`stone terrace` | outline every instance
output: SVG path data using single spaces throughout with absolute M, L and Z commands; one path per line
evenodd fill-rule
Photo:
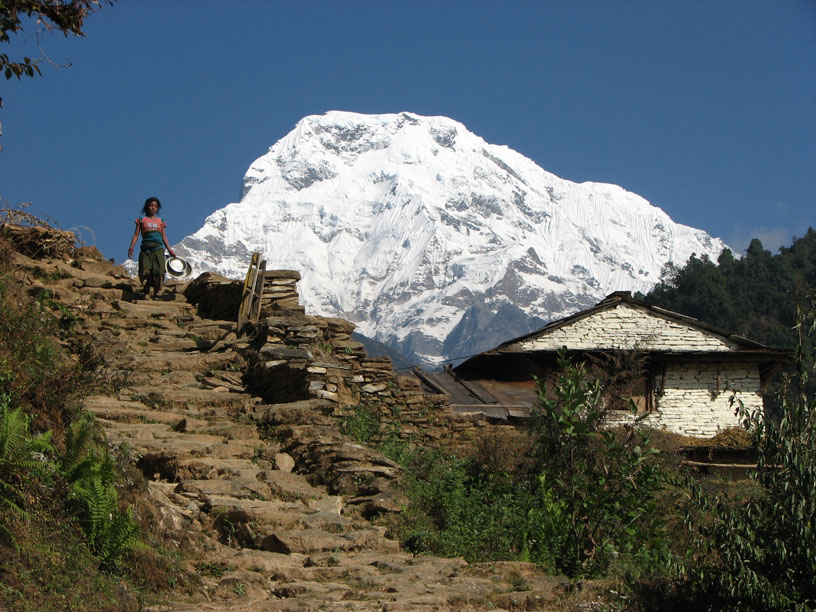
M 403 611 L 573 609 L 576 590 L 565 579 L 547 576 L 527 563 L 467 564 L 464 560 L 409 555 L 374 519 L 383 512 L 398 511 L 402 501 L 395 485 L 401 468 L 372 449 L 356 444 L 338 431 L 336 416 L 353 403 L 368 402 L 396 425 L 405 423 L 403 435 L 416 440 L 470 440 L 486 420 L 447 414 L 439 398 L 421 396 L 415 383 L 394 376 L 387 361 L 368 358 L 348 336 L 352 327 L 346 322 L 309 316 L 293 306 L 268 315 L 247 339 L 235 335 L 235 321 L 202 317 L 200 286 L 197 306 L 187 301 L 193 287 L 169 282 L 160 301 L 137 300 L 133 282 L 120 268 L 94 257 L 31 259 L 19 254 L 18 263 L 32 296 L 46 291 L 70 312 L 102 361 L 98 372 L 101 383 L 85 401 L 114 446 L 126 451 L 146 477 L 153 528 L 194 554 L 187 569 L 200 575 L 201 587 L 195 594 L 147 607 L 148 612 L 215 610 L 277 611 L 338 610 Z M 207 283 L 229 291 L 228 283 L 210 278 Z

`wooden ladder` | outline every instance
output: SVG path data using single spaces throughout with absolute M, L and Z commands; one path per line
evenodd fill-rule
M 239 309 L 237 325 L 237 334 L 241 334 L 245 325 L 249 322 L 256 322 L 259 320 L 265 275 L 266 261 L 261 259 L 261 254 L 258 252 L 254 252 L 251 258 L 248 270 L 243 287 L 242 296 Z

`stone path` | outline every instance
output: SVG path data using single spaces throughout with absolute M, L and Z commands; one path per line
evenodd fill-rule
M 199 541 L 200 557 L 191 569 L 199 572 L 203 585 L 193 599 L 152 605 L 147 612 L 177 612 L 205 610 L 288 611 L 335 610 L 386 611 L 575 609 L 566 606 L 567 580 L 545 576 L 530 563 L 467 564 L 464 560 L 418 556 L 403 552 L 385 529 L 362 518 L 396 506 L 399 500 L 382 492 L 388 487 L 355 488 L 342 480 L 364 472 L 367 481 L 394 481 L 400 467 L 339 434 L 324 399 L 267 406 L 243 389 L 241 343 L 234 333 L 234 322 L 200 319 L 175 286 L 167 286 L 163 301 L 137 300 L 129 279 L 116 278 L 111 266 L 79 261 L 79 268 L 56 262 L 37 264 L 59 281 L 33 281 L 32 292 L 43 286 L 78 316 L 97 352 L 104 355 L 99 374 L 110 383 L 85 399 L 85 407 L 97 417 L 112 445 L 124 447 L 148 479 L 148 494 L 157 511 L 155 528 Z M 257 423 L 264 423 L 263 438 Z

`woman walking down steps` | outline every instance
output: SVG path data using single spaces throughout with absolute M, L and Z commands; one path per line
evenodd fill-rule
M 153 300 L 157 299 L 164 280 L 165 267 L 164 248 L 175 258 L 175 253 L 169 245 L 165 232 L 166 223 L 161 220 L 157 215 L 162 206 L 157 197 L 150 197 L 145 201 L 142 211 L 145 216 L 135 219 L 136 226 L 128 252 L 128 257 L 132 259 L 134 248 L 140 234 L 142 238 L 138 263 L 139 267 L 139 277 L 143 285 L 144 297 L 148 298 L 151 288 L 153 289 Z

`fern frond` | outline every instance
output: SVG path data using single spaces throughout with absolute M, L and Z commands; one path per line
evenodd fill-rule
M 111 521 L 106 524 L 103 537 L 99 540 L 100 548 L 98 552 L 102 558 L 104 566 L 116 566 L 121 558 L 133 550 L 138 545 L 138 527 L 133 517 L 131 509 L 127 508 L 125 512 L 118 512 Z
M 26 447 L 28 428 L 28 420 L 19 408 L 13 410 L 9 410 L 6 404 L 0 408 L 0 458 L 14 459 L 20 455 L 22 449 Z
M 0 540 L 8 546 L 15 549 L 15 550 L 19 555 L 20 548 L 16 541 L 13 534 L 9 528 L 0 521 Z
M 92 460 L 89 456 L 92 448 L 93 440 L 93 430 L 91 425 L 86 420 L 71 426 L 65 433 L 65 440 L 66 450 L 62 460 L 61 468 L 66 477 L 69 481 L 77 479 L 75 475 L 78 471 L 83 471 Z

